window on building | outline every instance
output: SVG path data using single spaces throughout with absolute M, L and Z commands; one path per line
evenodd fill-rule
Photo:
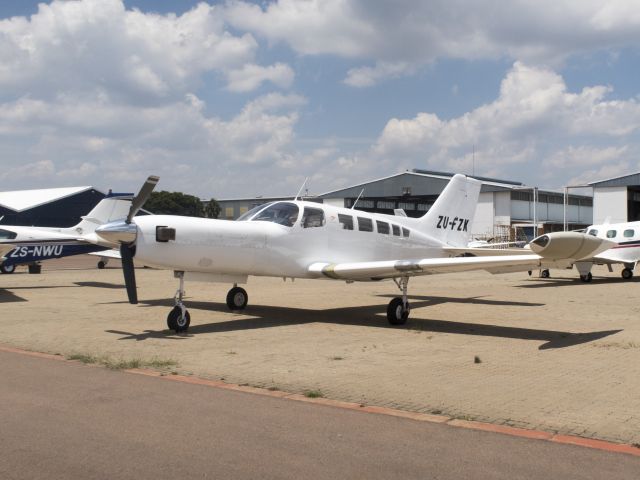
M 408 237 L 410 236 L 410 232 L 409 229 L 403 227 L 402 229 L 403 237 L 409 238 Z
M 393 210 L 395 207 L 395 202 L 393 201 L 386 201 L 381 200 L 377 201 L 377 208 L 380 209 L 388 209 Z
M 371 219 L 362 217 L 357 217 L 358 221 L 358 225 L 359 231 L 369 232 L 373 232 L 373 224 Z
M 402 195 L 405 196 L 410 196 L 412 192 L 412 190 L 410 186 L 406 186 L 402 187 Z
M 380 221 L 376 221 L 377 229 L 378 233 L 383 234 L 387 234 L 387 236 L 390 232 L 389 224 L 385 222 Z
M 608 239 L 609 238 L 615 238 L 617 233 L 616 230 L 608 230 L 606 235 Z
M 635 233 L 634 229 L 628 229 L 623 231 L 623 236 L 627 238 L 631 238 L 635 236 Z
M 322 227 L 324 224 L 324 210 L 317 208 L 305 207 L 303 216 L 302 223 L 303 228 L 307 228 Z
M 392 229 L 394 237 L 395 236 L 400 236 L 400 227 L 392 224 Z
M 588 233 L 589 235 L 593 236 L 597 236 L 598 234 L 598 230 L 594 229 L 590 229 Z
M 338 215 L 338 219 L 340 224 L 342 224 L 342 228 L 346 230 L 353 230 L 354 226 L 353 217 L 349 215 L 339 214 Z
M 234 208 L 232 207 L 226 207 L 225 210 L 225 217 L 228 219 L 232 219 L 234 215 Z
M 415 210 L 415 203 L 409 202 L 399 202 L 398 204 L 398 208 L 403 209 L 406 211 L 411 211 Z

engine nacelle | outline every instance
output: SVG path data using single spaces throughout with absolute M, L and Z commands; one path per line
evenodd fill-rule
M 530 247 L 533 252 L 544 258 L 554 260 L 566 260 L 564 259 L 578 260 L 587 259 L 597 255 L 617 245 L 615 242 L 578 232 L 555 232 L 539 236 L 530 242 Z

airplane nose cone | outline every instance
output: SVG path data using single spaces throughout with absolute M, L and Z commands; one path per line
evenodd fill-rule
M 132 243 L 136 240 L 137 232 L 137 228 L 135 224 L 122 221 L 113 222 L 102 225 L 96 228 L 95 233 L 106 241 L 114 244 L 123 243 L 125 244 Z

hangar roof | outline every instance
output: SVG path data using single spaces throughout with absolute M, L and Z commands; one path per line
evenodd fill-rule
M 636 186 L 640 185 L 640 172 L 639 172 L 619 177 L 598 181 L 587 184 L 594 187 L 605 187 L 628 186 Z
M 71 196 L 94 188 L 90 186 L 83 186 L 81 187 L 75 187 L 29 190 L 12 191 L 4 192 L 0 192 L 0 206 L 19 212 L 23 211 Z
M 358 196 L 363 186 L 367 187 L 366 196 L 400 196 L 403 187 L 411 187 L 413 195 L 428 195 L 439 194 L 454 174 L 446 172 L 440 172 L 416 169 L 361 183 L 318 195 L 321 198 L 354 197 Z M 470 177 L 483 181 L 482 191 L 502 191 L 523 186 L 521 182 L 508 181 L 475 176 Z

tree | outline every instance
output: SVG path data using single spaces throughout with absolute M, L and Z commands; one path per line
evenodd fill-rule
M 143 207 L 150 212 L 156 214 L 161 214 L 187 216 L 201 217 L 205 216 L 203 205 L 199 198 L 179 192 L 173 192 L 162 191 L 158 192 L 153 192 Z
M 220 206 L 216 200 L 212 198 L 207 202 L 202 202 L 205 204 L 204 209 L 205 216 L 208 218 L 212 218 L 217 219 L 219 216 L 221 210 Z

